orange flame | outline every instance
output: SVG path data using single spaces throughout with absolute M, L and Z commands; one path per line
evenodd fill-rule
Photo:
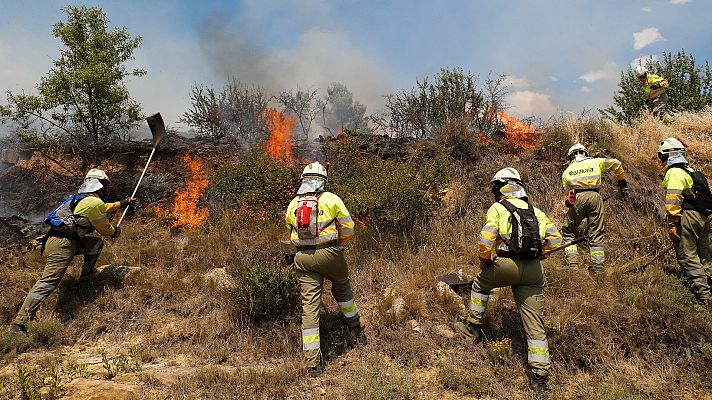
M 270 132 L 266 145 L 267 154 L 273 159 L 281 159 L 294 160 L 292 149 L 292 132 L 297 120 L 276 110 L 268 107 L 263 113 L 263 116 Z
M 535 130 L 531 125 L 520 120 L 510 115 L 503 111 L 500 111 L 496 113 L 505 127 L 505 136 L 508 141 L 514 145 L 522 149 L 531 149 L 535 147 L 535 142 L 537 138 L 537 134 Z
M 191 172 L 191 176 L 187 182 L 185 189 L 176 193 L 176 197 L 172 209 L 172 215 L 176 218 L 173 227 L 192 227 L 201 225 L 209 214 L 209 210 L 205 208 L 197 208 L 197 202 L 201 197 L 208 184 L 208 179 L 203 176 L 203 169 L 204 161 L 191 158 L 189 154 L 185 154 L 182 159 L 187 164 Z

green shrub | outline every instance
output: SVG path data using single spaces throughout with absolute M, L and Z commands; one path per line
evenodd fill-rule
M 255 212 L 266 218 L 275 221 L 282 221 L 284 212 L 295 193 L 302 168 L 299 163 L 291 163 L 284 160 L 273 160 L 263 153 L 255 152 L 246 155 L 234 163 L 221 166 L 213 174 L 210 181 L 210 190 L 211 196 L 217 197 L 221 204 L 230 208 L 245 209 Z
M 473 395 L 479 397 L 487 396 L 492 394 L 492 380 L 491 372 L 487 369 L 480 368 L 477 374 L 473 373 L 473 369 L 469 369 L 450 364 L 444 364 L 438 370 L 437 377 L 439 382 L 445 389 L 452 390 L 464 395 Z
M 381 231 L 407 233 L 411 232 L 416 222 L 428 219 L 440 207 L 441 189 L 447 183 L 448 169 L 446 157 L 439 154 L 430 159 L 425 155 L 419 155 L 404 162 L 376 159 L 354 160 L 353 163 L 336 171 L 330 179 L 329 189 L 341 197 L 352 215 L 363 223 L 374 226 Z
M 22 335 L 14 333 L 7 332 L 0 335 L 0 356 L 14 351 L 18 353 L 22 352 L 28 349 L 33 343 L 32 338 L 27 335 Z
M 28 331 L 34 338 L 35 342 L 41 345 L 47 345 L 55 342 L 58 338 L 64 328 L 62 322 L 56 319 L 48 319 L 44 320 L 39 320 L 33 321 L 28 324 Z
M 296 275 L 292 270 L 278 267 L 255 266 L 236 278 L 236 287 L 230 291 L 230 302 L 238 316 L 242 320 L 254 324 L 277 320 L 296 311 L 298 304 L 298 293 Z

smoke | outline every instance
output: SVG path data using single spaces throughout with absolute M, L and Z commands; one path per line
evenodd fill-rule
M 223 15 L 213 15 L 204 21 L 199 34 L 199 42 L 208 62 L 218 77 L 225 81 L 232 77 L 246 84 L 260 86 L 272 95 L 284 90 L 303 88 L 319 88 L 323 95 L 331 82 L 341 82 L 353 92 L 355 99 L 365 104 L 372 110 L 380 109 L 384 103 L 384 95 L 391 91 L 390 80 L 384 70 L 368 55 L 354 46 L 346 35 L 338 31 L 315 28 L 304 31 L 291 48 L 281 49 L 274 49 L 261 46 L 257 37 L 250 33 L 240 22 Z

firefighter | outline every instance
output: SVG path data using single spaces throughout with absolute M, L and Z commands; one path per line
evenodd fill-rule
M 681 141 L 675 138 L 668 138 L 661 142 L 658 151 L 658 157 L 665 167 L 665 173 L 662 183 L 665 190 L 665 204 L 667 225 L 669 236 L 674 246 L 677 260 L 683 271 L 683 280 L 686 285 L 700 303 L 712 303 L 712 294 L 709 279 L 712 275 L 712 256 L 710 246 L 710 218 L 708 213 L 703 214 L 695 203 L 693 179 L 691 175 L 694 171 L 685 159 L 686 147 Z
M 562 182 L 566 198 L 565 202 L 568 209 L 562 231 L 564 239 L 568 242 L 575 240 L 578 233 L 579 224 L 586 218 L 587 222 L 591 263 L 588 271 L 593 275 L 598 274 L 604 271 L 605 254 L 603 246 L 604 229 L 603 200 L 599 192 L 602 182 L 602 176 L 606 173 L 611 172 L 618 181 L 618 186 L 621 196 L 627 196 L 628 187 L 621 161 L 613 158 L 591 158 L 586 148 L 580 144 L 575 144 L 568 151 L 569 164 L 562 175 Z M 568 265 L 575 268 L 580 266 L 581 262 L 576 244 L 565 248 L 565 258 Z
M 527 337 L 528 353 L 528 363 L 530 368 L 532 385 L 538 390 L 547 390 L 550 365 L 549 352 L 543 317 L 545 279 L 541 265 L 542 251 L 549 250 L 563 245 L 563 239 L 556 227 L 542 211 L 530 205 L 518 171 L 509 167 L 498 171 L 491 180 L 491 188 L 496 201 L 487 211 L 486 222 L 480 233 L 479 246 L 479 261 L 481 269 L 473 282 L 468 314 L 465 318 L 465 323 L 459 322 L 455 324 L 457 330 L 478 342 L 482 340 L 482 323 L 490 293 L 495 288 L 511 286 Z M 513 229 L 513 221 L 529 221 L 517 225 L 517 229 Z
M 286 214 L 286 223 L 290 231 L 291 242 L 296 246 L 295 267 L 300 289 L 302 305 L 302 339 L 304 363 L 310 373 L 317 374 L 323 370 L 323 361 L 320 349 L 319 311 L 322 303 L 324 277 L 332 283 L 332 293 L 352 335 L 358 344 L 366 343 L 357 305 L 355 303 L 344 253 L 343 245 L 354 236 L 354 222 L 343 202 L 338 196 L 325 190 L 327 171 L 320 163 L 315 162 L 306 166 L 301 176 L 302 180 L 296 196 L 289 205 Z
M 47 254 L 47 263 L 41 277 L 30 290 L 14 320 L 11 331 L 21 333 L 26 333 L 28 322 L 32 320 L 37 310 L 50 294 L 56 289 L 73 259 L 78 254 L 83 254 L 83 262 L 80 279 L 85 280 L 91 278 L 95 273 L 95 267 L 103 247 L 103 239 L 90 234 L 95 231 L 104 237 L 118 238 L 121 232 L 120 228 L 112 226 L 107 218 L 107 214 L 114 214 L 134 200 L 128 199 L 119 202 L 105 203 L 101 198 L 105 196 L 109 180 L 107 174 L 101 169 L 90 169 L 77 193 L 67 197 L 57 209 L 44 221 L 51 226 L 43 241 L 42 252 Z
M 647 68 L 639 64 L 635 69 L 636 75 L 640 81 L 647 96 L 645 103 L 649 105 L 649 106 L 653 114 L 666 124 L 670 122 L 670 117 L 666 112 L 666 108 L 668 100 L 668 96 L 666 92 L 669 85 L 667 80 L 657 75 L 650 73 Z

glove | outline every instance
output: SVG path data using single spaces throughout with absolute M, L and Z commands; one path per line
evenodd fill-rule
M 115 232 L 109 237 L 113 238 L 118 238 L 121 234 L 121 228 L 118 226 L 115 227 Z
M 628 192 L 629 188 L 625 179 L 622 179 L 618 181 L 619 192 L 620 192 L 621 197 L 625 198 L 628 196 Z
M 656 83 L 656 84 L 651 85 L 650 88 L 651 90 L 655 90 L 661 88 L 661 85 Z
M 137 200 L 137 199 L 132 197 L 129 197 L 125 199 L 120 201 L 120 206 L 123 208 L 128 207 L 126 206 L 133 205 Z
M 493 264 L 493 260 L 492 259 L 488 259 L 480 258 L 480 268 L 484 270 L 485 269 L 489 267 Z
M 681 240 L 680 233 L 680 223 L 681 217 L 674 216 L 668 216 L 667 221 L 667 225 L 668 233 L 670 238 L 673 243 L 677 243 Z

